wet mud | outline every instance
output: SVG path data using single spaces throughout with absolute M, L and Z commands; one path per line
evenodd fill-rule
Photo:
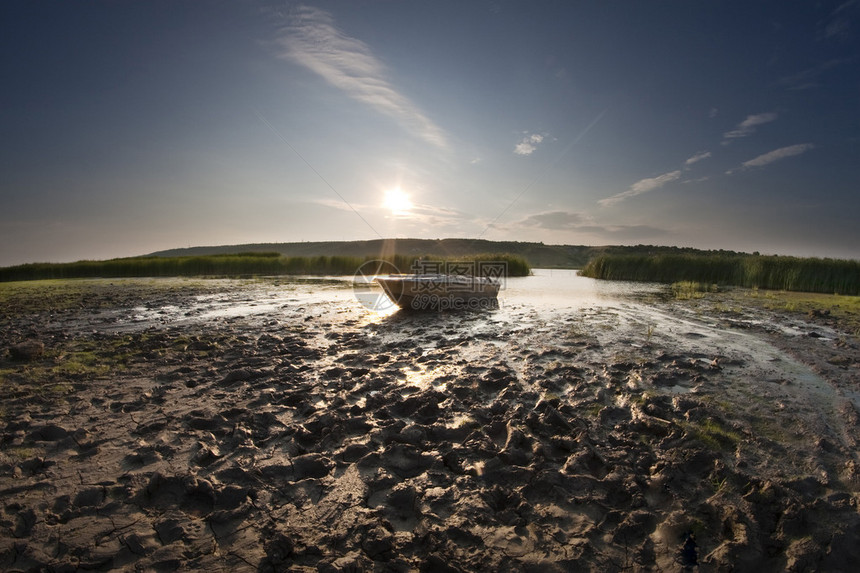
M 711 296 L 703 301 L 674 301 L 646 295 L 566 307 L 509 297 L 490 312 L 376 315 L 356 302 L 349 288 L 332 282 L 216 281 L 167 290 L 142 281 L 102 282 L 68 305 L 7 303 L 0 313 L 0 570 L 421 571 L 730 571 L 851 570 L 860 560 L 860 476 L 858 470 L 860 355 L 857 337 L 823 316 L 782 315 Z

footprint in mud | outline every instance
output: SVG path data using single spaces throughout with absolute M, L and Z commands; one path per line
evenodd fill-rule
M 170 476 L 154 471 L 146 486 L 141 489 L 134 498 L 136 504 L 143 508 L 150 508 L 162 511 L 179 510 L 198 517 L 218 517 L 223 520 L 227 516 L 238 517 L 246 513 L 249 501 L 256 495 L 253 489 L 236 485 L 226 485 L 218 484 L 191 474 Z
M 692 531 L 685 534 L 683 544 L 679 553 L 678 560 L 684 571 L 691 571 L 698 566 L 698 546 L 695 540 L 695 536 Z
M 230 425 L 223 415 L 209 411 L 203 410 L 191 410 L 186 416 L 184 421 L 187 426 L 195 430 L 208 431 L 220 434 L 225 434 Z
M 145 466 L 157 463 L 163 460 L 163 455 L 150 444 L 145 443 L 138 444 L 134 451 L 123 457 L 121 464 L 122 469 L 125 471 L 141 468 Z

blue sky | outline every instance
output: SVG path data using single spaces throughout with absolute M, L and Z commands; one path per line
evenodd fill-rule
M 860 0 L 826 2 L 608 1 L 331 1 L 321 2 L 203 1 L 13 2 L 0 5 L 0 148 L 0 265 L 131 256 L 174 247 L 264 242 L 371 239 L 381 237 L 474 237 L 565 244 L 654 244 L 860 259 Z

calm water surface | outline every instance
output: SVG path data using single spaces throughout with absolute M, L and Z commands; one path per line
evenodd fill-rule
M 532 276 L 526 277 L 509 278 L 500 294 L 500 305 L 529 305 L 539 309 L 550 308 L 580 308 L 588 306 L 613 306 L 633 296 L 638 295 L 659 292 L 666 287 L 658 284 L 599 280 L 578 276 L 576 270 L 535 269 Z
M 308 316 L 326 314 L 336 323 L 350 320 L 375 321 L 394 315 L 412 314 L 401 312 L 386 298 L 378 286 L 372 291 L 356 289 L 352 277 L 271 277 L 259 280 L 213 279 L 213 283 L 222 282 L 224 290 L 185 299 L 166 299 L 160 302 L 118 311 L 97 312 L 88 319 L 89 324 L 108 324 L 120 329 L 134 329 L 236 319 L 295 321 Z M 517 320 L 526 315 L 548 319 L 558 315 L 584 308 L 616 308 L 636 301 L 636 297 L 665 289 L 662 285 L 627 282 L 603 281 L 578 276 L 575 270 L 534 269 L 532 276 L 507 279 L 500 292 L 498 309 L 475 313 L 446 312 L 445 323 L 464 318 L 469 322 L 486 317 L 489 322 Z M 438 313 L 426 313 L 428 321 Z M 156 279 L 171 282 L 178 279 Z

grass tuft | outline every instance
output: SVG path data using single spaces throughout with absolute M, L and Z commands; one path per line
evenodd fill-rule
M 672 284 L 671 287 L 674 298 L 678 300 L 687 300 L 703 298 L 707 292 L 717 292 L 719 287 L 715 284 L 706 284 L 694 281 L 680 281 Z
M 728 428 L 716 420 L 710 418 L 700 422 L 692 422 L 687 424 L 685 429 L 689 435 L 710 449 L 719 452 L 734 450 L 738 443 L 743 439 L 743 435 L 739 432 Z

